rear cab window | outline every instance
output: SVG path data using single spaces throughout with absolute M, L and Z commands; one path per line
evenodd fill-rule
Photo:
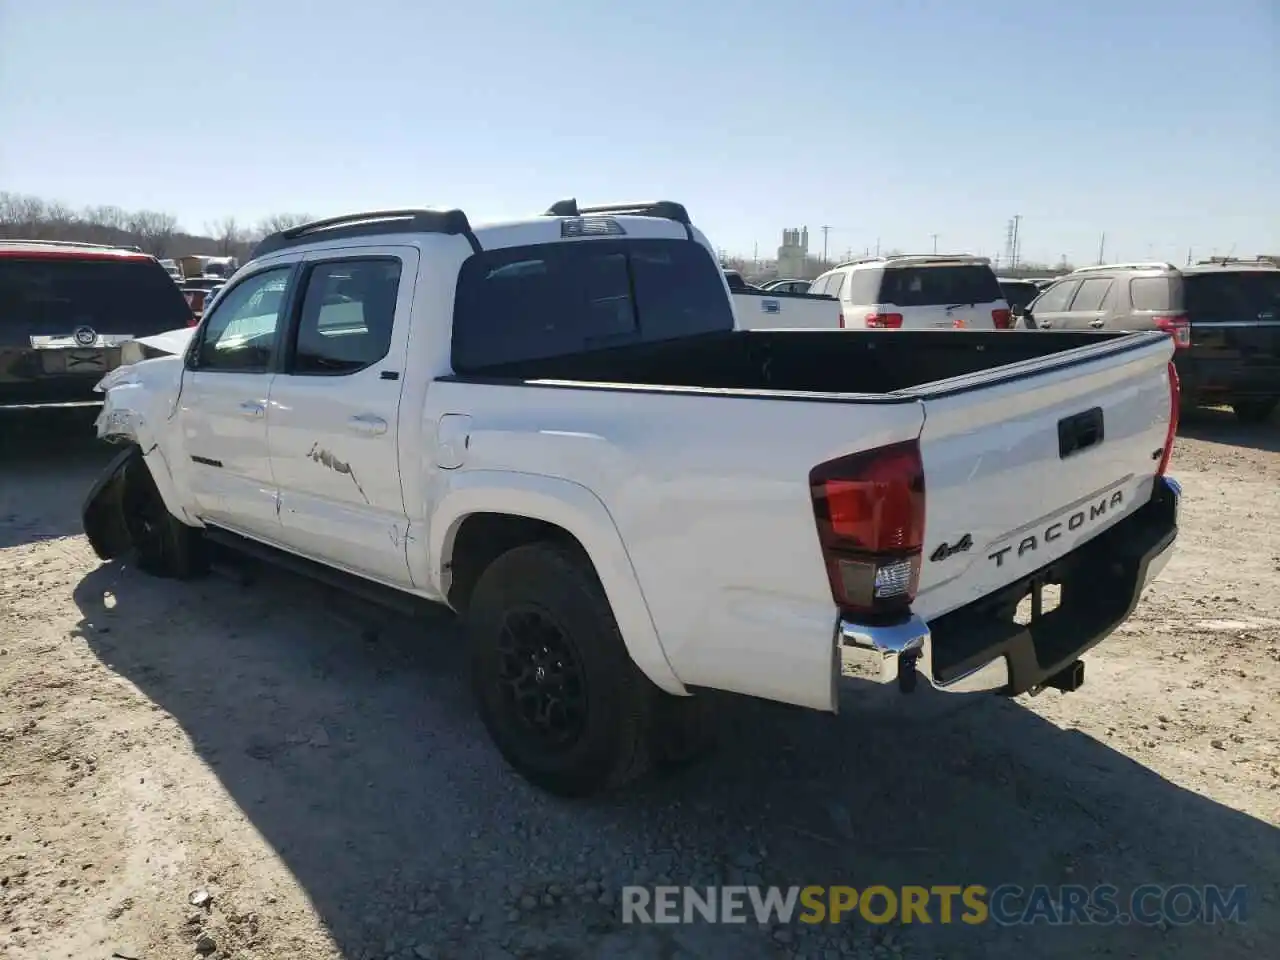
M 961 264 L 957 265 L 931 265 L 889 266 L 885 268 L 876 303 L 905 307 L 993 303 L 1003 299 L 994 273 L 989 266 L 980 264 Z
M 88 327 L 100 335 L 146 336 L 186 326 L 191 320 L 191 312 L 176 285 L 157 261 L 147 257 L 47 255 L 18 255 L 0 250 L 0 339 L 69 335 L 78 328 Z
M 723 285 L 719 266 L 703 246 L 690 240 L 631 239 L 566 242 L 495 250 L 473 255 L 461 267 L 455 297 L 452 343 L 452 368 L 462 374 L 519 362 L 581 353 L 626 344 L 645 343 L 706 333 L 732 331 L 734 314 Z

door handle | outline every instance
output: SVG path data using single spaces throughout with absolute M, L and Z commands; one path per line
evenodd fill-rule
M 1089 322 L 1089 326 L 1096 329 L 1104 326 L 1104 320 L 1100 319 L 1096 319 Z
M 242 415 L 255 419 L 261 418 L 265 413 L 265 408 L 263 404 L 252 401 L 246 401 L 239 404 L 239 408 Z
M 385 434 L 388 428 L 388 424 L 383 418 L 370 414 L 359 414 L 348 419 L 348 427 L 355 432 L 365 435 L 374 436 Z

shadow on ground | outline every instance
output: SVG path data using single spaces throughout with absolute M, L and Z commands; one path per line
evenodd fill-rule
M 449 957 L 450 943 L 506 942 L 511 955 L 567 958 L 607 956 L 873 956 L 1076 959 L 1094 952 L 1123 957 L 1249 957 L 1280 937 L 1274 901 L 1280 876 L 1280 830 L 1181 788 L 1086 735 L 1058 728 L 1014 702 L 928 698 L 918 712 L 870 705 L 848 688 L 839 718 L 746 701 L 726 704 L 727 742 L 716 757 L 676 778 L 647 782 L 619 799 L 566 803 L 533 791 L 504 767 L 473 714 L 466 691 L 459 633 L 453 624 L 426 626 L 360 611 L 287 574 L 270 572 L 250 587 L 216 576 L 194 584 L 168 584 L 108 564 L 89 574 L 75 590 L 84 633 L 96 656 L 175 717 L 235 801 L 304 887 L 348 958 L 412 956 L 412 945 L 427 938 Z M 560 883 L 566 891 L 600 878 L 616 888 L 626 883 L 933 884 L 1113 884 L 1125 891 L 1141 883 L 1248 884 L 1251 921 L 1244 927 L 1047 927 L 947 926 L 794 928 L 776 936 L 751 928 L 621 928 L 618 907 L 577 896 L 512 920 L 507 914 L 523 889 Z
M 63 411 L 35 411 L 0 415 L 0 549 L 81 533 L 80 504 L 93 481 L 115 451 L 97 438 L 93 425 L 98 408 Z
M 1245 425 L 1238 422 L 1231 410 L 1224 408 L 1198 408 L 1181 412 L 1178 432 L 1180 436 L 1236 448 L 1242 447 L 1271 452 L 1280 452 L 1280 414 L 1273 416 L 1269 422 L 1263 424 Z

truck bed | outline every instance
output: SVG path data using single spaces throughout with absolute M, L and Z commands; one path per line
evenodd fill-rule
M 1073 331 L 1025 333 L 943 330 L 882 331 L 752 330 L 715 333 L 656 343 L 631 345 L 561 357 L 544 358 L 461 373 L 467 379 L 579 381 L 583 382 L 754 391 L 877 394 L 901 393 L 1009 365 L 1008 379 L 1035 372 L 1034 360 L 1073 349 L 1124 339 L 1124 333 Z

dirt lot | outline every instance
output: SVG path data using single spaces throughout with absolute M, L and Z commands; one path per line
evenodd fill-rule
M 0 450 L 0 955 L 15 960 L 224 957 L 302 960 L 476 957 L 1041 957 L 1227 958 L 1280 955 L 1280 427 L 1241 431 L 1226 414 L 1209 410 L 1186 426 L 1174 466 L 1187 491 L 1179 553 L 1126 627 L 1091 656 L 1084 690 L 1015 701 L 919 697 L 911 710 L 867 703 L 850 690 L 838 719 L 754 703 L 726 704 L 732 736 L 711 762 L 617 800 L 572 805 L 537 794 L 504 769 L 470 709 L 454 625 L 404 623 L 273 572 L 248 585 L 220 575 L 190 585 L 161 582 L 95 559 L 78 531 L 80 498 L 107 454 L 66 423 L 40 430 L 40 449 Z M 964 926 L 622 927 L 615 896 L 621 883 L 1034 884 L 1248 884 L 1248 922 L 1242 926 Z

